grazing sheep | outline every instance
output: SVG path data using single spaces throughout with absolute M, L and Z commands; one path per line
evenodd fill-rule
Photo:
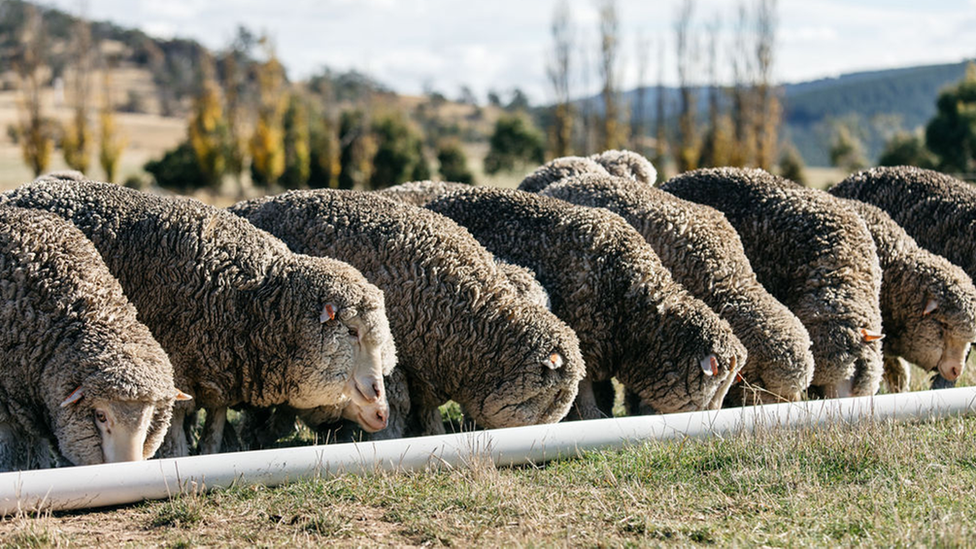
M 609 413 L 598 409 L 591 384 L 616 376 L 628 389 L 640 395 L 653 410 L 663 413 L 719 407 L 747 353 L 726 322 L 675 283 L 644 239 L 620 217 L 605 210 L 578 207 L 559 200 L 515 190 L 480 188 L 454 192 L 430 203 L 427 207 L 462 224 L 496 256 L 533 269 L 550 296 L 553 311 L 577 331 L 588 375 L 580 387 L 579 412 L 584 419 Z
M 657 177 L 657 173 L 652 163 L 640 154 L 625 150 L 609 150 L 588 157 L 601 165 L 611 175 L 621 177 L 649 185 L 653 185 Z
M 945 258 L 965 271 L 971 278 L 976 279 L 976 191 L 972 185 L 938 172 L 912 167 L 902 166 L 874 168 L 855 173 L 831 189 L 833 195 L 866 202 L 882 209 L 922 247 Z
M 518 187 L 519 190 L 534 193 L 538 192 L 550 184 L 560 180 L 579 175 L 590 173 L 606 175 L 611 175 L 601 164 L 591 158 L 569 156 L 555 159 L 541 166 L 523 180 Z
M 375 191 L 376 193 L 403 203 L 421 207 L 436 197 L 456 190 L 470 188 L 470 184 L 424 180 L 426 181 L 409 182 L 400 184 Z
M 812 386 L 828 397 L 872 395 L 878 390 L 882 374 L 880 292 L 882 275 L 875 246 L 866 225 L 853 210 L 824 193 L 806 188 L 758 169 L 719 168 L 698 170 L 678 175 L 660 188 L 679 197 L 716 208 L 723 213 L 738 233 L 753 269 L 764 287 L 792 311 L 806 327 L 812 340 L 815 368 Z
M 738 235 L 721 212 L 709 207 L 684 200 L 660 190 L 632 180 L 595 174 L 587 174 L 553 183 L 539 193 L 582 206 L 606 208 L 627 220 L 649 243 L 673 278 L 727 321 L 748 352 L 748 358 L 740 373 L 746 382 L 744 389 L 730 391 L 728 399 L 733 403 L 787 400 L 797 400 L 812 380 L 814 365 L 810 337 L 798 318 L 764 289 L 756 278 Z
M 93 246 L 77 229 L 59 217 L 43 212 L 0 206 L 0 471 L 50 466 L 48 442 L 73 465 L 148 459 L 156 452 L 169 426 L 175 399 L 189 398 L 175 388 L 170 360 L 146 327 L 137 321 L 135 310 Z
M 208 411 L 200 452 L 218 452 L 228 405 L 270 406 L 284 403 L 302 409 L 340 403 L 350 398 L 363 405 L 384 400 L 382 374 L 393 368 L 395 353 L 385 313 L 382 292 L 349 265 L 332 259 L 307 257 L 292 253 L 283 243 L 228 212 L 185 198 L 164 198 L 104 183 L 59 179 L 55 176 L 29 183 L 5 195 L 10 204 L 50 211 L 70 221 L 91 239 L 145 323 L 170 356 L 177 384 L 193 396 L 195 405 Z M 187 451 L 182 417 L 191 409 L 175 407 L 165 455 L 185 455 Z
M 976 288 L 963 270 L 949 261 L 922 248 L 882 210 L 869 204 L 849 199 L 839 199 L 855 209 L 867 225 L 875 241 L 883 274 L 880 301 L 885 338 L 883 344 L 885 373 L 884 378 L 891 392 L 907 391 L 911 370 L 897 357 L 901 357 L 928 371 L 935 370 L 946 381 L 955 382 L 962 372 L 971 342 L 976 341 Z
M 493 258 L 469 233 L 448 219 L 421 208 L 399 203 L 374 193 L 320 190 L 290 193 L 240 203 L 230 210 L 278 236 L 297 252 L 337 257 L 356 266 L 374 283 L 383 288 L 389 307 L 390 321 L 409 386 L 411 414 L 408 431 L 429 434 L 444 432 L 437 406 L 451 399 L 460 404 L 480 426 L 489 428 L 556 422 L 568 413 L 584 370 L 578 341 L 573 331 L 545 308 L 521 298 Z

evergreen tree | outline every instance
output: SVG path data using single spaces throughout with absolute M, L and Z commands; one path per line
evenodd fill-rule
M 377 151 L 376 141 L 370 133 L 365 114 L 362 110 L 343 111 L 340 116 L 339 135 L 340 151 L 339 155 L 340 171 L 338 177 L 338 189 L 367 188 L 373 172 L 373 158 Z
M 806 185 L 805 166 L 803 159 L 798 150 L 794 146 L 790 145 L 783 148 L 779 161 L 779 175 L 802 185 Z
M 885 147 L 878 161 L 878 166 L 899 166 L 906 165 L 929 169 L 935 169 L 938 163 L 937 158 L 926 147 L 924 140 L 921 135 L 905 132 L 899 132 L 886 142 Z
M 976 64 L 971 62 L 967 67 L 966 75 L 958 84 L 940 93 L 937 102 L 937 114 L 927 125 L 925 133 L 926 146 L 939 157 L 939 166 L 942 170 L 959 173 L 972 172 L 976 167 Z
M 373 162 L 374 169 L 369 181 L 371 188 L 378 189 L 412 180 L 430 179 L 430 172 L 423 154 L 422 139 L 416 131 L 412 129 L 404 116 L 398 112 L 392 112 L 378 118 L 372 125 L 372 132 L 375 137 L 377 147 Z
M 283 121 L 284 133 L 284 145 L 285 169 L 280 179 L 281 184 L 286 188 L 294 189 L 307 186 L 310 175 L 310 135 L 308 115 L 308 110 L 305 99 L 300 94 L 292 93 L 289 98 Z
M 459 142 L 455 140 L 451 140 L 443 143 L 439 148 L 437 154 L 437 159 L 440 167 L 439 170 L 441 178 L 446 181 L 469 184 L 474 184 L 474 177 L 471 171 L 468 169 L 466 156 Z
M 496 123 L 494 131 L 490 139 L 490 149 L 484 160 L 484 168 L 486 173 L 491 175 L 504 171 L 513 172 L 519 164 L 523 165 L 530 163 L 540 164 L 544 162 L 544 136 L 522 116 L 516 115 L 507 115 L 499 118 Z

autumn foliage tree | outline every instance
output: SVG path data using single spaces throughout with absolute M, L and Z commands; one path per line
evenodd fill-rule
M 306 100 L 300 93 L 291 93 L 288 99 L 288 103 L 283 120 L 285 169 L 279 181 L 285 188 L 294 189 L 306 186 L 310 175 L 310 140 L 309 117 Z
M 215 79 L 213 59 L 207 54 L 203 54 L 200 59 L 198 92 L 194 96 L 188 128 L 188 140 L 194 151 L 199 166 L 208 186 L 218 187 L 225 169 L 225 148 L 227 129 L 223 114 L 219 87 Z
M 112 88 L 110 71 L 106 68 L 103 72 L 102 106 L 100 112 L 100 133 L 99 162 L 105 174 L 105 180 L 113 183 L 116 177 L 122 153 L 126 146 L 126 139 L 120 133 L 115 123 L 114 108 L 112 97 Z
M 287 97 L 284 92 L 285 84 L 284 68 L 279 61 L 270 40 L 266 37 L 260 41 L 265 50 L 265 60 L 256 67 L 256 75 L 259 91 L 259 103 L 255 129 L 250 142 L 251 166 L 252 181 L 257 185 L 268 186 L 276 182 L 285 170 L 283 115 L 287 105 Z

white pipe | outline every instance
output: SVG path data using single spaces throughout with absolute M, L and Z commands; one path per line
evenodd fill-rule
M 773 427 L 816 427 L 840 422 L 849 423 L 865 418 L 893 420 L 976 413 L 976 387 L 961 388 L 844 399 L 823 400 L 675 414 L 582 421 L 385 441 L 315 446 L 18 472 L 0 474 L 0 516 L 23 510 L 61 510 L 116 505 L 229 486 L 234 482 L 272 486 L 302 478 L 343 474 L 368 474 L 379 471 L 418 471 L 426 468 L 460 467 L 489 458 L 498 466 L 545 462 L 552 459 L 577 456 L 580 451 L 617 448 L 642 441 L 729 434 Z

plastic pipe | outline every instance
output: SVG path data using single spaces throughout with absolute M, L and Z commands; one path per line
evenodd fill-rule
M 345 474 L 369 474 L 380 471 L 420 471 L 428 468 L 461 467 L 488 459 L 500 467 L 576 456 L 582 451 L 619 448 L 644 441 L 732 434 L 781 427 L 819 427 L 839 423 L 851 423 L 866 419 L 917 419 L 976 413 L 976 387 L 960 388 L 855 398 L 811 401 L 709 411 L 572 422 L 383 441 L 302 447 L 7 473 L 0 474 L 0 514 L 7 515 L 20 511 L 77 509 L 131 503 L 149 499 L 160 499 L 183 493 L 193 493 L 234 483 L 276 485 L 304 478 Z

